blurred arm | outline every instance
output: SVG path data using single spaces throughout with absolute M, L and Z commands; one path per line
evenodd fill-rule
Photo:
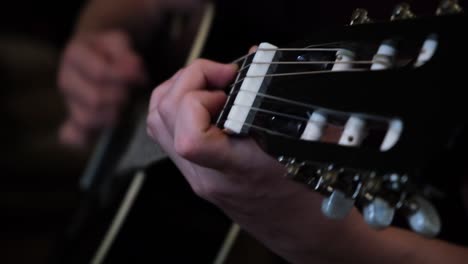
M 159 26 L 162 18 L 165 13 L 172 11 L 191 11 L 199 7 L 202 1 L 200 0 L 91 0 L 82 12 L 76 29 L 77 33 L 88 32 L 95 32 L 108 30 L 114 28 L 118 28 L 125 29 L 135 40 L 144 41 L 146 36 Z

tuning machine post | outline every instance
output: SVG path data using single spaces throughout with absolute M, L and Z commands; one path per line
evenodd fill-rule
M 325 166 L 315 166 L 304 162 L 300 162 L 295 159 L 282 156 L 278 158 L 278 161 L 284 165 L 286 169 L 286 178 L 294 180 L 304 184 L 315 191 L 325 196 L 322 202 L 322 211 L 325 216 L 332 219 L 340 219 L 345 217 L 351 210 L 354 206 L 354 197 L 350 197 L 349 193 L 355 193 L 355 191 L 346 192 L 335 187 L 341 180 L 344 170 L 336 168 L 332 165 Z
M 414 13 L 412 12 L 409 4 L 405 3 L 400 3 L 395 7 L 393 11 L 390 19 L 391 21 L 398 20 L 410 19 L 415 17 Z
M 409 177 L 405 174 L 392 173 L 381 175 L 374 171 L 362 171 L 337 167 L 337 166 L 298 161 L 297 159 L 282 156 L 277 159 L 286 167 L 286 177 L 304 184 L 324 196 L 321 206 L 322 213 L 329 219 L 344 219 L 356 205 L 362 205 L 362 214 L 366 223 L 373 228 L 382 229 L 390 226 L 397 212 L 402 213 L 406 218 L 409 226 L 414 232 L 427 237 L 434 237 L 440 232 L 441 228 L 440 216 L 435 208 L 428 200 L 417 194 L 408 193 Z
M 286 157 L 284 156 L 280 156 L 278 159 L 279 162 L 285 166 L 286 170 L 286 172 L 285 177 L 289 179 L 294 179 L 298 176 L 301 171 L 302 168 L 305 164 L 302 162 L 297 162 L 295 158 Z
M 314 165 L 309 163 L 298 161 L 294 158 L 281 156 L 278 159 L 279 162 L 285 166 L 286 171 L 285 178 L 304 184 L 315 191 L 320 192 L 323 186 L 324 182 L 321 176 L 323 172 L 323 166 L 318 165 Z
M 363 24 L 372 22 L 372 19 L 369 18 L 367 10 L 362 8 L 358 8 L 354 10 L 352 14 L 351 19 L 350 25 L 352 25 Z
M 459 5 L 458 0 L 442 0 L 439 5 L 436 11 L 436 15 L 441 15 L 452 14 L 461 13 L 463 12 L 463 8 Z

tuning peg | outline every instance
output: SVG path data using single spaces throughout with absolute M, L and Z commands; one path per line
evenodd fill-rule
M 400 20 L 414 18 L 415 16 L 411 10 L 410 5 L 406 3 L 400 3 L 402 4 L 398 4 L 394 9 L 392 13 L 391 19 L 392 21 L 396 20 Z
M 387 202 L 384 199 L 377 197 L 370 203 L 363 207 L 363 215 L 365 222 L 372 227 L 377 229 L 381 229 L 389 226 L 393 220 L 395 213 L 395 208 L 393 207 Z
M 351 19 L 350 25 L 369 23 L 373 21 L 368 17 L 368 12 L 366 9 L 358 8 L 354 10 L 352 14 Z
M 413 212 L 409 214 L 407 219 L 410 227 L 414 231 L 422 235 L 429 237 L 433 237 L 439 234 L 441 227 L 441 222 L 440 217 L 437 211 L 432 204 L 421 196 L 415 196 L 410 199 L 410 208 Z
M 356 116 L 351 116 L 348 120 L 345 126 L 342 134 L 339 140 L 338 144 L 344 146 L 359 146 L 362 142 L 365 137 L 365 129 L 366 123 L 363 119 Z
M 380 150 L 384 152 L 389 150 L 396 145 L 403 131 L 403 123 L 400 119 L 395 119 L 391 121 L 390 120 L 387 132 L 381 145 Z
M 438 38 L 436 34 L 430 34 L 423 44 L 419 55 L 415 63 L 415 67 L 419 67 L 423 65 L 431 59 L 435 53 L 438 45 Z
M 439 5 L 436 11 L 436 14 L 439 15 L 452 14 L 459 13 L 463 12 L 463 8 L 458 4 L 458 0 L 442 0 Z
M 336 59 L 332 69 L 332 71 L 343 71 L 351 69 L 353 64 L 351 62 L 355 59 L 356 55 L 355 52 L 352 51 L 348 49 L 340 49 L 336 54 Z
M 322 137 L 323 131 L 324 128 L 327 123 L 327 119 L 325 115 L 319 112 L 316 111 L 312 113 L 301 137 L 302 140 L 314 141 L 318 141 Z
M 325 216 L 331 219 L 341 219 L 347 216 L 352 209 L 354 205 L 354 200 L 349 198 L 342 192 L 338 190 L 334 190 L 331 195 L 323 200 L 322 205 L 322 211 Z
M 394 61 L 397 51 L 396 46 L 396 42 L 393 40 L 390 39 L 383 41 L 374 57 L 373 58 L 374 63 L 371 66 L 371 70 L 384 70 L 393 67 Z

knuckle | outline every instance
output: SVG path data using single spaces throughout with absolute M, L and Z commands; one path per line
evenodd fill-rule
M 175 111 L 172 109 L 173 104 L 171 102 L 167 97 L 166 100 L 159 100 L 157 103 L 156 108 L 158 112 L 159 112 L 162 117 L 163 118 L 171 113 L 171 111 Z
M 150 99 L 150 104 L 151 106 L 155 106 L 159 105 L 160 101 L 161 101 L 162 93 L 162 89 L 159 89 L 159 87 L 157 87 L 152 91 Z M 152 110 L 151 108 L 150 111 Z
M 147 118 L 146 121 L 146 131 L 148 136 L 154 140 L 157 140 L 158 136 L 158 131 L 160 130 L 157 128 L 162 126 L 162 124 L 161 119 L 159 115 L 156 111 L 153 111 L 149 113 Z
M 189 68 L 193 68 L 197 69 L 201 67 L 205 64 L 207 60 L 206 59 L 202 59 L 198 58 L 199 59 L 195 59 L 189 67 Z
M 182 157 L 188 160 L 192 160 L 198 156 L 201 152 L 201 147 L 197 140 L 192 137 L 194 136 L 188 135 L 184 135 L 182 136 L 177 136 L 174 140 L 174 149 L 177 154 Z
M 194 91 L 191 92 L 187 93 L 183 96 L 183 97 L 180 102 L 180 107 L 184 109 L 185 111 L 189 111 L 189 110 L 194 108 L 197 103 L 198 101 L 199 103 L 198 93 Z

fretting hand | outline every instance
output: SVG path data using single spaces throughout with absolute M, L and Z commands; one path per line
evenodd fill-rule
M 377 231 L 370 228 L 355 208 L 344 220 L 336 221 L 325 219 L 320 210 L 321 196 L 294 182 L 284 179 L 285 170 L 280 163 L 268 155 L 251 139 L 243 139 L 230 137 L 210 122 L 217 115 L 225 103 L 226 95 L 220 89 L 226 87 L 235 76 L 236 66 L 217 63 L 205 60 L 197 60 L 155 89 L 151 99 L 148 120 L 148 133 L 169 155 L 184 175 L 194 191 L 200 196 L 220 207 L 230 217 L 272 250 L 292 263 L 435 263 L 464 263 L 468 254 L 466 249 L 452 245 L 442 241 L 426 239 L 413 233 L 395 228 L 389 228 L 383 231 Z

